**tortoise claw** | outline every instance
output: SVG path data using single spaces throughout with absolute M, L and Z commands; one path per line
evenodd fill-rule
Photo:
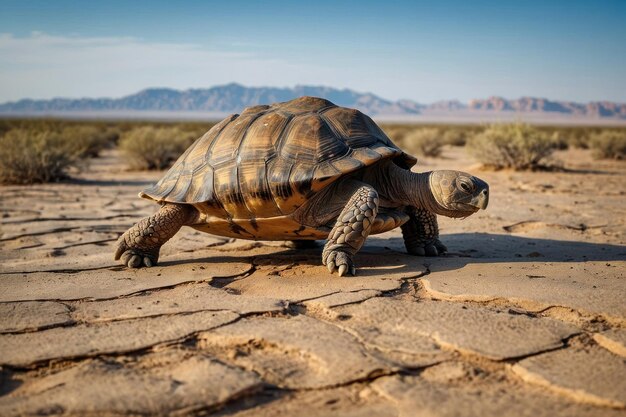
M 121 260 L 124 264 L 128 265 L 133 255 L 132 251 L 125 251 L 121 256 Z
M 440 254 L 443 254 L 447 252 L 448 250 L 446 246 L 439 240 L 437 240 L 439 239 L 435 240 L 434 244 Z
M 437 239 L 429 243 L 424 244 L 420 246 L 412 248 L 409 252 L 410 254 L 418 256 L 426 256 L 433 257 L 437 256 L 442 255 L 447 252 L 447 247 L 441 243 L 442 242 Z
M 137 268 L 141 266 L 142 260 L 138 255 L 132 255 L 127 265 L 131 268 Z
M 123 253 L 124 253 L 125 249 L 123 246 L 118 244 L 118 246 L 115 252 L 114 256 L 114 260 L 119 260 Z
M 326 265 L 330 273 L 337 271 L 339 276 L 344 276 L 348 274 L 356 275 L 356 269 L 352 259 L 351 255 L 343 251 L 339 250 L 333 250 L 328 253 L 323 261 Z
M 424 247 L 418 247 L 411 251 L 411 254 L 418 256 L 426 256 L 426 252 Z
M 439 253 L 437 249 L 434 245 L 429 245 L 424 248 L 427 256 L 438 256 L 439 254 Z
M 116 260 L 120 260 L 125 265 L 130 268 L 151 267 L 157 264 L 159 254 L 158 248 L 155 254 L 154 251 L 142 250 L 141 249 L 128 246 L 122 237 L 118 242 L 114 257 Z

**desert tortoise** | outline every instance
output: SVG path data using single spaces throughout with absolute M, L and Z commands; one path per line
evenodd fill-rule
M 357 110 L 337 106 L 323 98 L 302 97 L 283 103 L 255 106 L 224 119 L 191 145 L 157 184 L 144 190 L 139 196 L 162 203 L 157 213 L 140 221 L 120 237 L 114 257 L 130 267 L 151 266 L 157 264 L 160 247 L 184 225 L 216 235 L 255 240 L 288 240 L 302 242 L 327 238 L 321 259 L 331 272 L 356 274 L 353 258 L 368 236 L 401 227 L 407 251 L 415 255 L 435 256 L 447 250 L 438 237 L 437 214 L 452 217 L 465 217 L 488 206 L 488 184 L 475 177 L 459 171 L 438 171 L 414 173 L 409 170 L 418 161 L 397 147 L 370 118 Z

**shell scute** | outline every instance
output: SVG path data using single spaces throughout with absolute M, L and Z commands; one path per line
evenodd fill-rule
M 192 183 L 193 177 L 193 173 L 190 169 L 185 169 L 181 171 L 181 172 L 173 188 L 168 194 L 168 198 L 170 198 L 179 201 L 185 201 L 187 193 Z
M 214 173 L 212 168 L 209 164 L 205 164 L 193 173 L 193 177 L 190 181 L 190 186 L 188 190 L 184 201 L 189 203 L 202 202 L 208 201 L 213 199 L 214 191 L 213 185 Z
M 349 144 L 353 139 L 368 139 L 369 144 L 381 139 L 380 137 L 372 135 L 372 131 L 371 127 L 368 123 L 365 115 L 358 110 L 339 107 L 335 107 L 325 111 L 323 115 L 342 137 L 346 138 Z
M 264 111 L 270 108 L 270 106 L 268 105 L 255 105 L 257 106 L 252 106 L 245 108 L 241 115 L 254 114 L 256 114 Z
M 357 159 L 353 158 L 352 152 L 344 157 L 332 160 L 332 164 L 336 169 L 342 173 L 349 172 L 353 172 L 361 168 L 365 167 L 365 165 Z
M 240 161 L 265 161 L 275 156 L 277 151 L 276 145 L 283 132 L 289 123 L 291 116 L 287 114 L 279 112 L 272 112 L 263 115 L 256 119 L 249 127 L 244 139 L 239 148 L 238 157 Z
M 284 111 L 288 112 L 295 115 L 312 112 L 317 112 L 326 108 L 336 106 L 331 102 L 322 98 L 306 96 L 302 96 L 293 100 L 274 105 Z
M 219 137 L 219 140 L 214 141 L 213 146 L 211 147 L 209 163 L 215 168 L 219 165 L 234 160 L 240 145 L 250 125 L 258 116 L 257 114 L 248 114 L 246 115 L 242 115 L 230 123 L 224 128 Z
M 218 139 L 222 134 L 226 126 L 238 118 L 239 114 L 234 114 L 229 116 L 217 124 L 198 140 L 194 146 L 193 144 L 195 156 L 197 151 L 200 155 L 204 154 L 204 157 L 198 161 L 202 164 L 206 164 L 209 160 L 211 150 L 215 143 L 219 141 Z
M 254 160 L 250 161 L 243 160 L 239 165 L 238 176 L 241 195 L 251 213 L 256 217 L 269 217 L 280 216 L 282 214 L 275 202 L 274 198 L 267 179 L 267 167 L 265 163 Z
M 293 167 L 293 161 L 280 158 L 276 158 L 268 163 L 267 168 L 268 172 L 267 173 L 268 183 L 276 204 L 282 213 L 288 212 L 288 200 L 293 196 L 293 191 L 288 181 Z
M 224 208 L 231 218 L 246 218 L 250 216 L 250 213 L 247 209 L 239 186 L 238 175 L 238 168 L 236 164 L 224 164 L 214 170 L 214 192 L 221 202 Z
M 354 150 L 351 156 L 354 159 L 362 163 L 363 165 L 368 166 L 373 164 L 381 159 L 382 155 L 375 151 L 366 147 L 358 148 Z
M 297 161 L 306 161 L 312 164 L 321 162 L 347 153 L 349 150 L 348 146 L 341 140 L 337 140 L 334 132 L 323 119 L 320 115 L 313 113 L 296 117 L 290 124 L 284 140 L 279 151 L 280 156 L 285 159 L 291 159 Z
M 309 197 L 312 192 L 312 173 L 314 169 L 314 165 L 307 162 L 296 162 L 291 171 L 289 182 L 294 192 L 301 195 L 305 197 Z

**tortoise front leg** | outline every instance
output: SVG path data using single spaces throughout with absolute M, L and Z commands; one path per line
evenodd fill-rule
M 167 203 L 163 205 L 157 213 L 141 220 L 121 236 L 118 240 L 115 255 L 115 260 L 121 259 L 124 264 L 131 268 L 137 268 L 143 266 L 150 267 L 157 264 L 159 256 L 160 247 L 178 232 L 183 225 L 192 225 L 198 214 L 195 208 L 191 205 Z
M 376 217 L 378 209 L 378 192 L 372 187 L 363 183 L 353 194 L 338 217 L 334 227 L 330 233 L 322 254 L 322 261 L 328 268 L 331 273 L 337 270 L 340 277 L 347 272 L 355 276 L 356 272 L 353 257 L 362 246 L 370 232 L 372 223 Z
M 439 232 L 436 214 L 424 209 L 411 207 L 407 211 L 410 217 L 409 221 L 402 225 L 401 228 L 406 249 L 409 254 L 421 256 L 437 256 L 446 252 L 447 248 L 439 239 Z

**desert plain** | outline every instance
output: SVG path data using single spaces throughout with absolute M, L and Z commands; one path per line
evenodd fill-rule
M 185 228 L 161 250 L 160 265 L 149 269 L 128 269 L 113 260 L 114 242 L 130 225 L 158 209 L 154 203 L 137 198 L 138 191 L 161 177 L 162 172 L 128 172 L 117 150 L 106 150 L 85 169 L 62 183 L 1 187 L 0 284 L 0 415 L 106 415 L 329 416 L 626 416 L 626 162 L 593 160 L 589 150 L 572 149 L 555 153 L 565 168 L 554 172 L 483 171 L 463 148 L 446 146 L 441 158 L 421 158 L 415 170 L 462 169 L 488 180 L 492 192 L 488 209 L 464 220 L 440 218 L 441 235 L 450 252 L 442 257 L 416 257 L 405 254 L 400 230 L 370 237 L 356 259 L 357 277 L 331 276 L 321 262 L 321 247 L 297 251 L 282 243 L 225 239 Z

